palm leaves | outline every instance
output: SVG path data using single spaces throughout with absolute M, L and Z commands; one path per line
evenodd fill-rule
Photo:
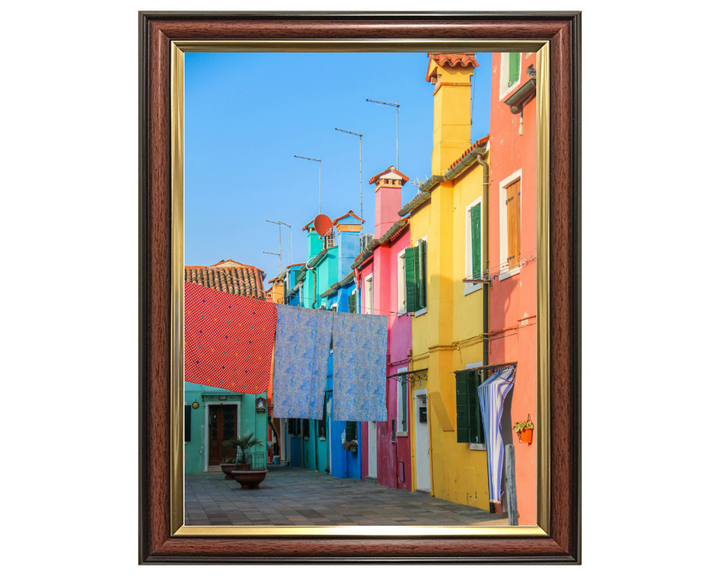
M 225 441 L 224 444 L 228 446 L 234 446 L 236 449 L 236 456 L 239 449 L 241 455 L 241 459 L 240 463 L 245 464 L 247 460 L 247 456 L 251 448 L 262 445 L 262 442 L 258 439 L 254 437 L 254 433 L 250 433 L 236 438 Z

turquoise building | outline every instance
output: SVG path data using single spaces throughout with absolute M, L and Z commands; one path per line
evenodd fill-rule
M 295 284 L 287 291 L 288 303 L 308 308 L 350 312 L 355 280 L 351 265 L 360 252 L 362 220 L 351 211 L 333 221 L 333 230 L 324 236 L 319 236 L 313 222 L 302 228 L 308 232 L 308 261 L 294 275 Z M 322 420 L 306 419 L 281 419 L 281 432 L 286 448 L 283 456 L 285 461 L 291 465 L 327 473 L 340 478 L 361 478 L 361 446 L 360 425 L 355 422 L 334 421 L 332 417 L 332 375 L 333 369 L 331 352 L 328 368 L 325 398 L 325 416 Z M 358 444 L 347 450 L 344 446 L 353 440 Z
M 203 473 L 211 466 L 219 465 L 225 458 L 234 456 L 234 451 L 222 444 L 225 440 L 253 432 L 263 444 L 252 449 L 256 459 L 263 457 L 267 458 L 267 445 L 268 425 L 266 392 L 260 395 L 244 394 L 236 394 L 224 389 L 185 382 L 185 473 Z M 258 398 L 264 399 L 263 407 L 257 408 Z

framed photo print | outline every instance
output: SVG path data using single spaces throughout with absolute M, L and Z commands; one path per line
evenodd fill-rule
M 168 13 L 140 12 L 140 484 L 140 563 L 398 562 L 580 563 L 580 13 Z

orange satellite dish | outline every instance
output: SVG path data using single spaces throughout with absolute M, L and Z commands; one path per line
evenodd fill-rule
M 318 214 L 313 221 L 315 230 L 320 236 L 324 236 L 331 232 L 333 227 L 332 221 L 328 216 L 323 214 Z

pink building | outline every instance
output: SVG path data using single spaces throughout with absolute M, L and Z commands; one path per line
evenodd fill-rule
M 398 216 L 401 205 L 401 190 L 408 178 L 392 166 L 370 179 L 369 183 L 375 183 L 375 239 L 356 259 L 352 266 L 358 273 L 357 300 L 361 312 L 388 315 L 387 396 L 388 422 L 362 422 L 362 479 L 390 487 L 412 490 L 411 450 L 408 413 L 410 386 L 407 376 L 397 376 L 408 371 L 412 343 L 411 318 L 406 312 L 404 250 L 410 246 L 409 221 Z

